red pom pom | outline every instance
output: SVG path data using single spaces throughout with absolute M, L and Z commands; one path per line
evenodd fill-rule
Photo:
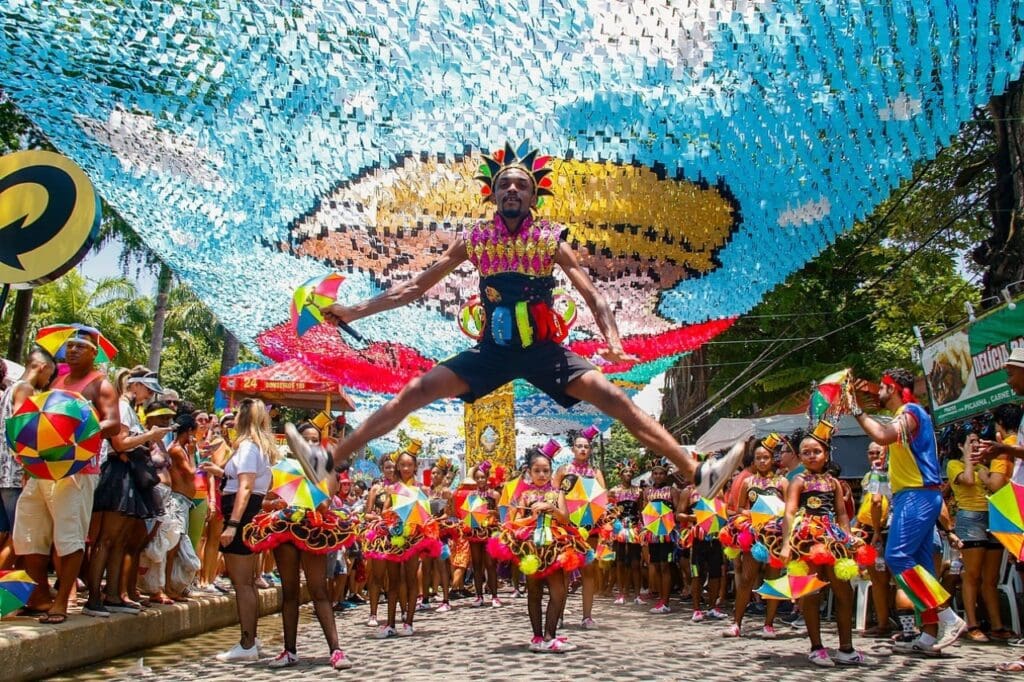
M 735 547 L 735 539 L 733 535 L 728 528 L 723 528 L 719 534 L 719 539 L 723 546 L 728 547 Z
M 776 569 L 780 569 L 784 567 L 785 563 L 778 557 L 774 555 L 769 555 L 769 567 Z
M 735 539 L 740 549 L 744 551 L 750 551 L 755 539 L 754 535 L 748 530 L 742 530 Z
M 581 568 L 584 564 L 584 558 L 582 554 L 573 550 L 566 550 L 559 556 L 559 562 L 565 572 L 571 572 Z
M 509 547 L 496 537 L 492 537 L 488 539 L 486 546 L 488 554 L 497 561 L 509 561 L 514 560 L 515 556 Z
M 871 567 L 875 562 L 878 555 L 875 547 L 869 544 L 864 544 L 856 550 L 854 558 L 858 565 L 862 567 Z
M 835 558 L 822 543 L 815 543 L 812 547 L 807 556 L 807 559 L 812 563 L 819 566 L 833 565 L 835 562 Z

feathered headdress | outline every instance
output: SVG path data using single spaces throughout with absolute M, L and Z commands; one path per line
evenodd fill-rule
M 542 203 L 541 197 L 554 195 L 551 189 L 552 182 L 549 176 L 553 169 L 549 165 L 551 156 L 538 156 L 538 150 L 529 150 L 529 141 L 523 141 L 515 151 L 507 141 L 504 148 L 495 151 L 489 156 L 483 153 L 482 157 L 484 162 L 479 168 L 479 174 L 474 178 L 483 183 L 480 192 L 484 201 L 492 200 L 496 182 L 501 173 L 513 168 L 517 168 L 527 173 L 533 181 L 538 199 L 538 208 Z

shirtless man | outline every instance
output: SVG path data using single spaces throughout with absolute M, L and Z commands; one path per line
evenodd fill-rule
M 177 430 L 168 452 L 170 463 L 169 470 L 172 504 L 167 510 L 167 515 L 176 514 L 182 527 L 181 541 L 168 552 L 166 564 L 167 568 L 165 586 L 171 598 L 180 600 L 185 596 L 173 589 L 171 575 L 173 566 L 185 543 L 192 544 L 189 535 L 189 516 L 196 490 L 195 481 L 194 450 L 195 444 L 194 440 L 197 429 L 197 423 L 191 415 L 184 414 L 176 416 L 175 423 Z M 184 551 L 195 554 L 195 549 L 190 547 Z

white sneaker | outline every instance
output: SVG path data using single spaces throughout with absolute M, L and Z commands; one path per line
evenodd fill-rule
M 376 638 L 383 639 L 393 637 L 397 635 L 397 632 L 395 628 L 388 626 L 381 626 L 375 634 Z
M 529 650 L 533 652 L 540 652 L 542 648 L 546 647 L 546 643 L 542 637 L 535 636 L 531 640 L 529 647 Z
M 705 617 L 703 611 L 697 610 L 693 612 L 691 619 L 692 622 L 702 622 Z
M 399 630 L 398 628 L 397 635 L 400 637 L 409 637 L 414 635 L 414 629 L 412 625 L 405 623 L 404 622 Z
M 667 604 L 663 602 L 659 602 L 659 603 L 650 609 L 649 608 L 649 613 L 656 614 L 662 614 L 671 613 L 671 608 Z
M 711 498 L 717 494 L 736 470 L 742 461 L 745 449 L 745 441 L 740 441 L 735 444 L 722 456 L 715 458 L 709 458 L 699 465 L 697 472 L 699 476 L 699 481 L 696 485 L 696 489 L 702 497 Z
M 633 604 L 636 605 L 645 606 L 648 602 L 639 596 L 638 596 L 633 600 Z
M 937 649 L 932 645 L 923 643 L 919 634 L 917 637 L 906 636 L 892 641 L 893 653 L 919 654 L 932 657 L 938 657 L 942 655 L 942 651 Z
M 729 625 L 726 629 L 722 631 L 721 636 L 725 638 L 737 638 L 741 636 L 740 628 L 736 623 Z
M 449 603 L 443 602 L 438 606 L 436 607 L 435 612 L 440 613 L 444 613 L 451 612 L 452 608 Z
M 711 619 L 720 620 L 728 618 L 727 614 L 716 607 L 711 609 L 707 614 Z
M 284 650 L 267 664 L 269 668 L 282 668 L 296 665 L 299 661 L 298 656 L 286 650 Z
M 471 603 L 471 607 L 475 608 L 482 607 L 483 607 L 485 603 L 483 598 L 482 597 L 478 597 Z
M 816 665 L 824 667 L 834 667 L 835 663 L 830 656 L 827 649 L 822 648 L 811 652 L 808 656 L 808 660 Z
M 589 630 L 598 629 L 597 625 L 593 618 L 584 618 L 581 622 L 581 628 L 585 630 Z
M 769 625 L 767 625 L 762 628 L 761 637 L 764 639 L 777 639 L 777 633 L 774 627 Z
M 214 657 L 219 661 L 224 662 L 256 661 L 260 658 L 258 648 L 254 643 L 253 647 L 246 649 L 239 643 L 226 652 L 218 654 Z
M 944 622 L 940 620 L 939 627 L 939 635 L 936 643 L 933 648 L 939 651 L 955 643 L 968 627 L 966 621 L 958 616 L 956 616 L 956 620 L 948 623 Z
M 834 652 L 831 657 L 835 663 L 842 665 L 868 665 L 874 662 L 861 652 L 856 650 L 849 653 L 845 653 L 841 651 Z
M 503 602 L 497 597 L 493 597 L 490 604 L 492 608 L 499 608 L 503 607 Z
M 569 641 L 566 637 L 562 636 L 557 636 L 555 639 L 559 641 L 561 649 L 564 651 L 570 651 L 575 650 L 579 647 Z
M 621 594 L 616 597 L 614 601 L 614 605 L 625 605 L 625 597 Z
M 537 650 L 539 653 L 549 653 L 562 654 L 569 650 L 558 637 L 545 642 L 544 646 Z
M 375 628 L 379 626 L 379 622 L 375 616 L 372 615 L 368 617 L 366 622 L 366 626 Z

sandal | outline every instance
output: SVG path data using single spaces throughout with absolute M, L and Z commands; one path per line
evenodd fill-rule
M 964 636 L 965 639 L 971 642 L 978 643 L 988 643 L 990 640 L 981 629 L 979 626 L 970 626 Z
M 890 627 L 886 627 L 875 625 L 864 630 L 862 636 L 869 638 L 890 638 L 894 630 Z
M 1000 672 L 1024 672 L 1024 660 L 1016 660 L 1014 661 L 1000 663 L 996 666 L 996 670 Z
M 1017 634 L 1005 627 L 991 630 L 988 636 L 993 640 L 1004 642 L 1017 639 Z
M 48 624 L 55 625 L 64 623 L 68 618 L 67 614 L 57 613 L 48 613 L 37 620 L 42 624 Z
M 42 616 L 48 615 L 48 611 L 40 609 L 31 608 L 26 606 L 18 610 L 14 615 L 18 617 L 25 617 L 38 618 Z

